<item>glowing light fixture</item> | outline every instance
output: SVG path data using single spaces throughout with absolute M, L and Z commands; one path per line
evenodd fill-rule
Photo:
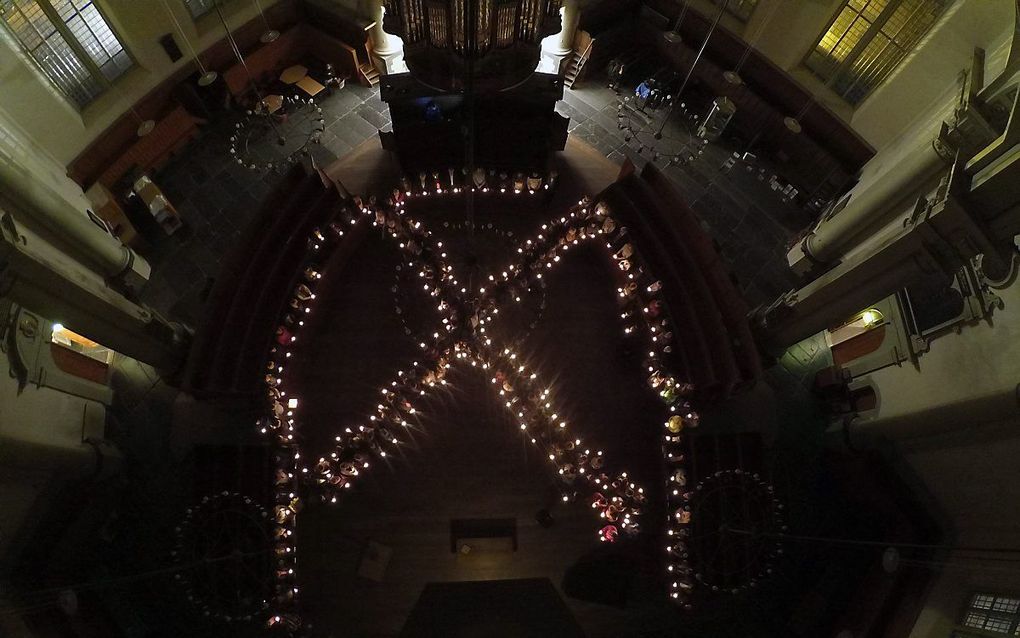
M 881 323 L 884 317 L 879 310 L 873 308 L 864 311 L 861 315 L 861 320 L 865 328 L 869 328 Z

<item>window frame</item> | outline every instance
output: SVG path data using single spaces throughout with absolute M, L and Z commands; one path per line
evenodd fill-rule
M 78 62 L 98 85 L 100 90 L 86 101 L 81 102 L 62 88 L 36 58 L 19 36 L 11 29 L 6 20 L 0 20 L 3 24 L 3 28 L 12 40 L 54 88 L 61 95 L 81 113 L 109 90 L 113 84 L 121 79 L 137 66 L 136 59 L 98 1 L 90 0 L 91 6 L 95 8 L 131 63 L 112 79 L 108 78 L 79 39 L 71 30 L 49 0 L 34 0 L 53 28 L 61 37 L 74 55 Z M 22 12 L 22 17 L 26 19 L 44 43 L 46 39 Z M 81 13 L 73 1 L 71 4 L 77 14 Z M 106 49 L 96 37 L 100 46 Z
M 827 77 L 808 63 L 816 52 L 820 44 L 846 9 L 856 12 L 855 20 L 866 12 L 867 6 L 858 11 L 850 5 L 853 0 L 842 0 L 833 14 L 802 58 L 800 65 L 821 82 L 847 104 L 855 109 L 865 102 L 870 95 L 886 81 L 909 54 L 909 50 L 892 66 L 883 72 L 879 79 L 858 98 L 852 100 L 847 94 L 863 79 L 859 77 L 843 91 L 837 90 L 832 86 L 839 77 L 851 70 L 861 56 L 868 48 L 878 35 L 882 34 L 884 27 L 906 0 L 889 0 L 864 33 L 842 60 L 836 64 L 831 74 Z M 927 3 L 941 2 L 941 6 L 934 21 L 908 49 L 920 42 L 938 22 L 954 0 L 920 0 Z M 850 31 L 853 25 L 853 20 L 845 31 L 840 37 L 833 50 Z M 895 42 L 895 35 L 887 45 Z
M 1020 593 L 1007 593 L 999 591 L 989 591 L 971 591 L 965 599 L 957 616 L 957 620 L 950 635 L 953 638 L 1012 638 L 1020 635 L 1020 606 L 1015 612 L 995 612 L 991 609 L 984 610 L 974 607 L 975 599 L 979 596 L 986 596 L 992 598 L 992 606 L 997 599 L 1008 599 L 1020 601 Z M 973 612 L 984 613 L 996 613 L 1002 618 L 1008 617 L 1010 621 L 1009 629 L 1004 632 L 997 632 L 993 630 L 968 626 L 965 622 L 968 614 Z

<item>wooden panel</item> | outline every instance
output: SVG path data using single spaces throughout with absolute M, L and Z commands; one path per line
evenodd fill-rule
M 578 29 L 589 33 L 591 37 L 597 38 L 604 32 L 618 27 L 621 22 L 629 21 L 636 15 L 641 3 L 634 0 L 595 0 L 590 2 L 582 9 L 579 20 Z
M 356 49 L 346 42 L 334 37 L 319 29 L 306 26 L 303 30 L 302 40 L 311 55 L 325 62 L 333 63 L 340 77 L 357 78 L 359 62 Z
M 513 518 L 491 518 L 487 519 L 450 519 L 450 553 L 458 553 L 458 541 L 470 539 L 495 538 L 511 538 L 513 552 L 517 550 L 518 546 L 517 539 L 517 520 Z
M 855 360 L 879 349 L 884 341 L 886 334 L 886 326 L 882 325 L 840 343 L 832 347 L 832 353 L 834 364 L 844 366 Z
M 166 161 L 174 150 L 180 148 L 183 142 L 197 135 L 198 125 L 204 121 L 191 115 L 182 106 L 178 106 L 159 121 L 153 131 L 143 138 L 136 138 L 136 141 L 111 162 L 105 171 L 96 180 L 108 188 L 113 189 L 121 178 L 136 166 L 144 172 L 160 166 Z
M 259 46 L 244 56 L 246 68 L 238 61 L 223 73 L 223 78 L 231 95 L 236 97 L 247 92 L 250 86 L 249 74 L 258 82 L 266 81 L 268 76 L 296 61 L 300 53 L 296 50 L 300 41 L 300 24 L 284 31 L 278 39 L 270 43 Z
M 331 37 L 345 42 L 357 49 L 361 49 L 364 56 L 363 48 L 368 41 L 369 30 L 374 23 L 361 17 L 349 9 L 334 1 L 325 0 L 303 0 L 301 3 L 302 19 L 305 24 L 313 25 L 323 33 Z
M 61 371 L 86 380 L 105 385 L 107 381 L 108 365 L 58 344 L 50 343 L 50 349 L 51 357 Z

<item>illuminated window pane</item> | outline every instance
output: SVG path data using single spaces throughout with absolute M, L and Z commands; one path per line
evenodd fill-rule
M 991 609 L 993 602 L 994 604 L 995 597 L 990 595 L 982 594 L 978 594 L 974 596 L 971 606 L 974 609 Z
M 949 0 L 848 0 L 805 60 L 805 65 L 852 105 L 859 103 L 876 87 L 881 84 L 935 23 Z
M 987 615 L 971 612 L 964 617 L 964 624 L 969 627 L 979 628 L 983 628 L 987 617 Z
M 118 77 L 132 66 L 132 60 L 106 21 L 91 0 L 0 0 L 0 14 L 7 29 L 55 86 L 79 107 L 85 106 L 101 93 L 106 83 Z
M 985 628 L 992 631 L 1003 633 L 1007 633 L 1010 629 L 1011 625 L 1011 621 L 1008 619 L 993 617 L 986 622 Z
M 49 0 L 64 22 L 73 36 L 82 46 L 107 79 L 112 80 L 131 67 L 131 60 L 105 20 L 90 0 Z
M 1012 598 L 997 598 L 993 604 L 992 608 L 994 611 L 1015 614 L 1020 608 L 1020 600 Z
M 960 622 L 961 627 L 983 630 L 980 635 L 1007 635 L 1016 636 L 1020 635 L 1020 599 L 1015 597 L 1001 596 L 985 593 L 978 593 L 971 598 L 970 603 Z M 956 636 L 971 636 L 967 631 L 956 632 Z
M 888 0 L 870 0 L 864 7 L 862 14 L 869 22 L 874 22 L 881 14 L 888 4 Z

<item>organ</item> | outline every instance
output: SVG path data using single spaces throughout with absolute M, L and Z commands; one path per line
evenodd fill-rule
M 560 11 L 563 0 L 385 0 L 384 30 L 403 38 L 405 61 L 412 74 L 420 81 L 432 87 L 449 90 L 469 87 L 501 89 L 514 85 L 526 79 L 535 69 L 539 58 L 542 38 L 560 31 Z

